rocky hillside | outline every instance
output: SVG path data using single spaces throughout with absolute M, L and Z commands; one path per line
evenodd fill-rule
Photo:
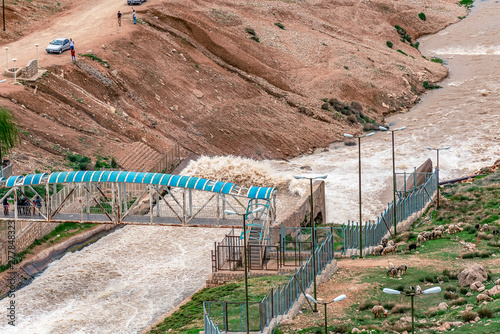
M 420 54 L 416 40 L 419 36 L 436 32 L 467 14 L 454 0 L 419 1 L 409 0 L 361 1 L 357 0 L 259 1 L 220 0 L 202 1 L 189 0 L 177 1 L 157 0 L 136 8 L 140 21 L 132 35 L 112 37 L 107 41 L 81 53 L 76 63 L 49 66 L 47 74 L 35 82 L 25 82 L 21 89 L 0 89 L 0 105 L 13 112 L 22 131 L 22 143 L 13 156 L 20 172 L 66 168 L 65 153 L 70 151 L 91 156 L 94 162 L 97 156 L 116 156 L 138 140 L 162 153 L 175 142 L 180 142 L 185 151 L 211 155 L 232 154 L 257 158 L 290 158 L 341 139 L 344 132 L 368 130 L 387 114 L 408 110 L 425 90 L 423 82 L 437 82 L 448 74 L 441 64 L 426 59 Z M 51 18 L 56 19 L 62 14 L 54 11 Z M 24 28 L 36 29 L 36 21 Z M 14 37 L 2 35 L 4 41 Z M 16 13 L 15 5 L 8 9 Z

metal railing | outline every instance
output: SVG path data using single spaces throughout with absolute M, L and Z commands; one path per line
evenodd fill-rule
M 423 209 L 432 199 L 433 194 L 437 189 L 436 176 L 436 172 L 428 175 L 424 183 L 407 191 L 397 191 L 398 197 L 396 201 L 396 220 L 398 224 L 404 221 L 415 213 Z M 364 223 L 362 231 L 363 246 L 367 248 L 380 244 L 381 240 L 394 226 L 394 217 L 393 202 L 391 202 L 384 211 L 377 219 L 377 221 L 369 221 Z M 359 248 L 359 227 L 357 223 L 350 221 L 342 227 L 344 236 L 343 240 L 344 248 L 344 254 L 350 249 L 355 249 Z
M 149 172 L 164 173 L 169 173 L 173 171 L 181 161 L 180 156 L 180 148 L 179 143 L 175 143 L 169 150 L 167 150 L 166 154 L 158 160 L 154 166 L 150 168 Z
M 3 167 L 2 173 L 4 178 L 9 178 L 13 173 L 13 164 L 11 163 L 8 165 Z
M 266 296 L 259 302 L 253 302 L 249 303 L 249 309 L 250 331 L 258 331 L 262 332 L 264 328 L 268 326 L 274 318 L 285 314 L 291 309 L 302 293 L 310 287 L 313 281 L 313 275 L 315 271 L 318 276 L 334 259 L 334 234 L 328 234 L 322 244 L 315 250 L 316 264 L 316 271 L 313 270 L 313 262 L 311 257 L 300 267 L 284 286 L 278 286 L 270 290 Z M 223 331 L 246 332 L 245 306 L 245 302 L 207 302 L 204 302 L 204 313 L 205 331 L 209 330 L 211 334 Z

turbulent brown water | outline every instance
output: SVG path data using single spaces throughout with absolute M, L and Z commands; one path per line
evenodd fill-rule
M 16 293 L 16 304 L 18 308 L 18 327 L 8 326 L 5 319 L 0 322 L 0 333 L 137 333 L 203 285 L 210 271 L 210 248 L 215 240 L 220 240 L 226 231 L 218 229 L 127 227 L 104 238 L 80 252 L 68 255 L 53 264 L 31 284 Z M 437 56 L 444 59 L 450 70 L 450 76 L 441 84 L 443 88 L 428 93 L 417 106 L 407 113 L 394 116 L 388 120 L 396 126 L 407 126 L 406 130 L 396 134 L 396 165 L 398 171 L 410 171 L 429 157 L 435 161 L 435 153 L 426 150 L 425 146 L 452 146 L 440 155 L 441 175 L 445 179 L 463 176 L 495 162 L 500 156 L 500 2 L 489 0 L 476 3 L 471 15 L 461 22 L 438 33 L 421 39 L 421 51 L 426 56 Z M 334 143 L 328 152 L 322 152 L 285 162 L 269 161 L 279 183 L 295 174 L 304 174 L 303 166 L 309 166 L 314 174 L 327 174 L 328 222 L 344 222 L 349 219 L 357 220 L 358 148 Z M 379 133 L 363 140 L 363 213 L 367 220 L 375 218 L 390 200 L 391 178 L 391 143 L 389 133 Z M 288 184 L 288 189 L 304 189 L 294 181 Z M 0 301 L 0 309 L 5 310 L 8 302 L 7 299 Z M 240 173 L 251 173 L 247 166 Z
M 409 112 L 391 117 L 387 120 L 395 127 L 407 126 L 406 130 L 396 133 L 396 168 L 398 172 L 411 171 L 429 157 L 436 163 L 436 153 L 425 149 L 426 146 L 437 147 L 451 146 L 450 150 L 440 152 L 440 179 L 447 179 L 465 176 L 485 166 L 492 165 L 500 156 L 500 19 L 500 2 L 491 1 L 476 1 L 471 13 L 468 17 L 435 35 L 421 38 L 421 52 L 427 57 L 435 56 L 443 59 L 450 71 L 449 77 L 440 84 L 443 88 L 427 93 L 418 105 Z M 347 147 L 342 144 L 333 144 L 328 152 L 322 152 L 295 159 L 290 162 L 274 162 L 274 168 L 285 174 L 303 173 L 300 166 L 309 166 L 315 174 L 328 174 L 327 185 L 327 221 L 341 223 L 350 220 L 358 221 L 358 147 Z M 362 169 L 363 219 L 375 219 L 391 199 L 392 179 L 392 164 L 391 137 L 389 133 L 378 133 L 374 136 L 362 139 Z

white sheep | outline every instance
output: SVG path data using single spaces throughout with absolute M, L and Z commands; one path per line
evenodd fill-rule
M 372 255 L 374 256 L 378 254 L 379 255 L 381 254 L 384 248 L 382 245 L 379 245 L 375 247 L 373 252 Z
M 417 238 L 417 242 L 420 244 L 422 244 L 427 240 L 422 236 L 424 235 L 419 234 Z

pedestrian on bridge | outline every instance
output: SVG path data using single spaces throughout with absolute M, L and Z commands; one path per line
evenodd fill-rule
M 41 200 L 39 196 L 37 196 L 35 202 L 36 206 L 38 210 L 38 215 L 41 215 Z
M 7 196 L 3 199 L 4 215 L 4 216 L 8 216 L 9 214 L 9 205 L 8 201 Z

